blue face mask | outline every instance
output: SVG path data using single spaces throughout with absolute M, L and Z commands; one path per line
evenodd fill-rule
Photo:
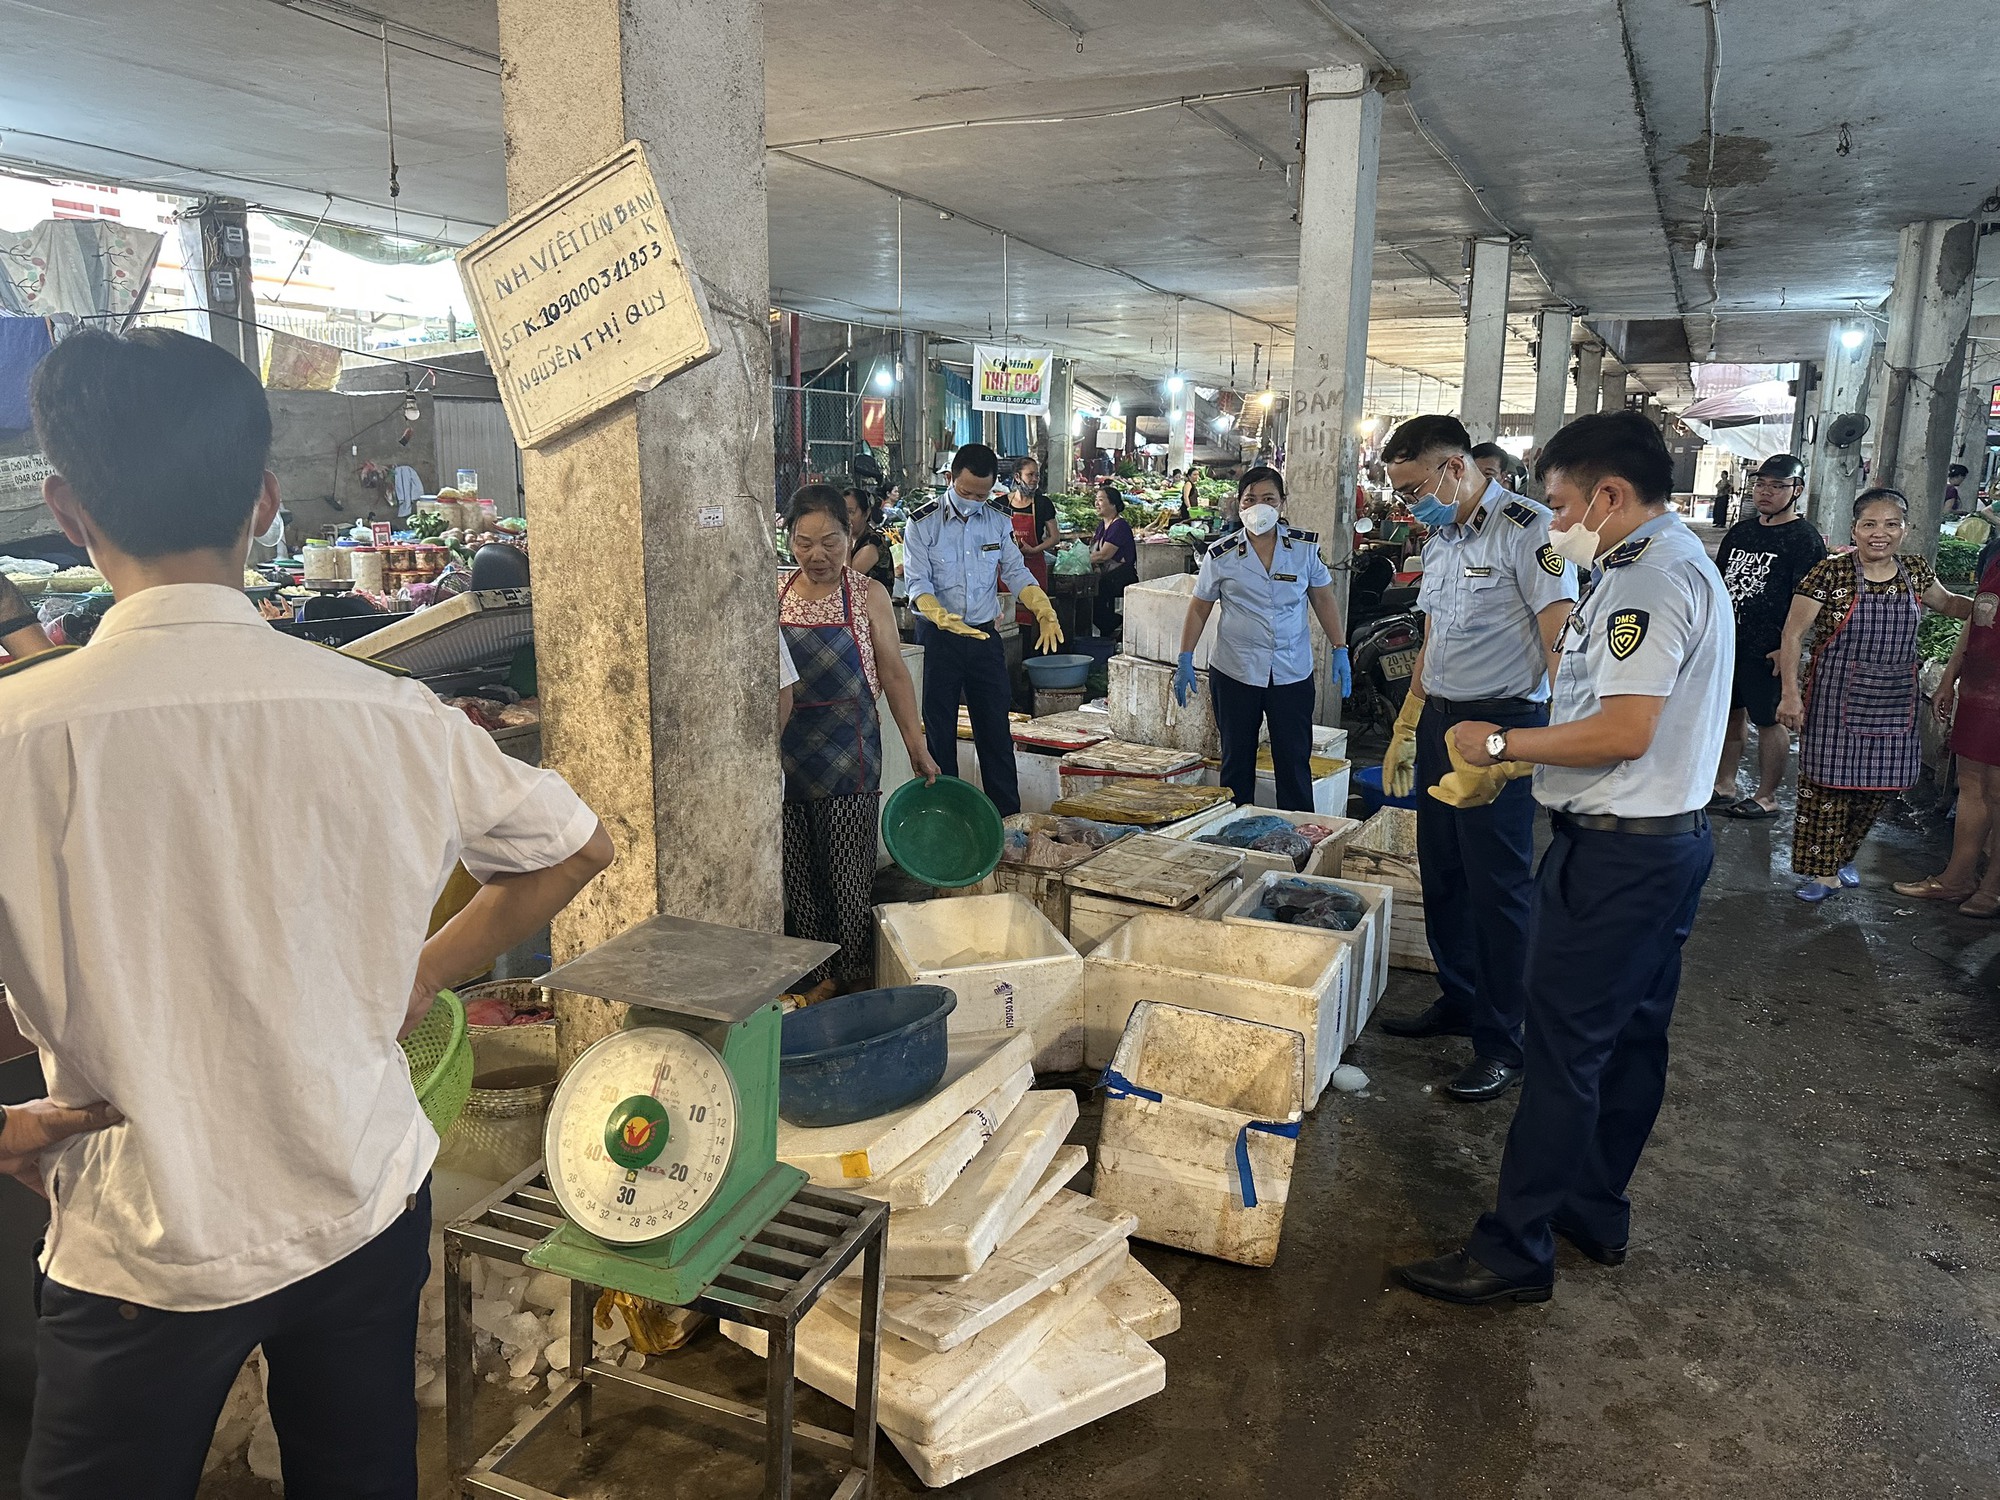
M 1457 516 L 1457 507 L 1444 502 L 1435 493 L 1423 496 L 1410 506 L 1412 517 L 1420 524 L 1431 529 L 1437 529 L 1455 523 Z

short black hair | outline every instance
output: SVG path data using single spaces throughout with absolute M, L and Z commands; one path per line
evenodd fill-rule
M 1379 457 L 1384 466 L 1420 459 L 1433 452 L 1444 450 L 1470 455 L 1473 443 L 1461 420 L 1446 413 L 1413 417 L 1397 427 L 1386 442 Z
M 794 492 L 789 503 L 785 519 L 785 528 L 789 533 L 807 516 L 814 513 L 822 513 L 834 520 L 845 535 L 849 524 L 845 494 L 831 483 L 812 483 L 801 487 Z
M 42 451 L 110 543 L 137 559 L 196 550 L 232 548 L 243 538 L 260 495 L 271 443 L 271 414 L 262 384 L 242 362 L 216 344 L 168 329 L 144 327 L 122 334 L 83 328 L 63 340 L 39 363 L 31 384 L 32 419 Z
M 1255 483 L 1267 480 L 1275 482 L 1282 502 L 1286 497 L 1283 474 L 1275 468 L 1267 465 L 1258 465 L 1247 470 L 1237 478 L 1237 496 L 1240 501 L 1246 490 Z
M 1876 486 L 1863 490 L 1855 499 L 1852 506 L 1852 520 L 1858 522 L 1867 508 L 1876 503 L 1887 502 L 1896 504 L 1907 518 L 1909 507 L 1908 499 L 1900 490 L 1887 486 Z
M 872 526 L 878 521 L 881 507 L 872 488 L 864 484 L 851 483 L 842 488 L 843 499 L 851 499 L 859 502 L 862 510 L 865 523 Z
M 1125 497 L 1116 485 L 1105 481 L 1100 481 L 1096 486 L 1097 492 L 1103 495 L 1113 506 L 1116 511 L 1122 515 L 1126 504 Z
M 992 448 L 982 443 L 970 443 L 959 446 L 951 461 L 950 474 L 954 479 L 960 472 L 970 472 L 975 478 L 993 478 L 997 476 L 999 465 L 998 456 Z
M 1499 461 L 1503 472 L 1513 473 L 1517 465 L 1517 461 L 1514 456 L 1494 441 L 1475 445 L 1470 451 L 1470 457 L 1476 462 L 1483 459 L 1494 459 Z
M 1956 479 L 1968 476 L 1969 470 L 1966 465 L 1954 463 L 1948 466 L 1947 479 Z
M 1658 427 L 1636 411 L 1623 410 L 1582 415 L 1559 430 L 1544 447 L 1534 472 L 1538 481 L 1560 470 L 1586 488 L 1607 477 L 1623 478 L 1647 504 L 1665 504 L 1672 496 L 1673 461 Z

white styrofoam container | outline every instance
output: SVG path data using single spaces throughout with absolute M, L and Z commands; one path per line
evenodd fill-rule
M 1311 787 L 1314 811 L 1325 815 L 1344 816 L 1349 802 L 1351 766 L 1343 761 L 1338 771 L 1330 775 L 1313 778 Z M 1272 810 L 1278 809 L 1275 775 L 1260 770 L 1257 779 L 1254 806 Z
M 1199 840 L 1246 816 L 1278 816 L 1295 825 L 1313 824 L 1334 828 L 1334 833 L 1314 847 L 1304 869 L 1295 872 L 1286 856 L 1245 849 L 1242 874 L 1246 882 L 1267 871 L 1332 876 L 1338 876 L 1345 843 L 1361 826 L 1359 821 L 1338 816 L 1263 808 L 1247 809 L 1231 804 L 1224 804 L 1197 818 L 1176 826 L 1166 836 Z
M 1160 906 L 1072 888 L 1070 892 L 1070 939 L 1078 954 L 1086 956 L 1114 932 L 1137 915 L 1161 912 Z M 1243 890 L 1240 876 L 1228 876 L 1178 914 L 1206 920 L 1217 920 Z
M 1028 1031 L 1033 1035 L 1037 1071 L 1064 1071 L 1079 1066 L 1081 1013 L 1081 956 L 1028 898 L 1009 893 L 877 906 L 877 983 L 883 987 L 934 983 L 951 989 L 959 1000 L 947 1024 L 950 1032 Z
M 1033 1084 L 1033 1068 L 1025 1063 L 1003 1084 L 937 1136 L 923 1149 L 880 1181 L 853 1185 L 852 1191 L 887 1202 L 893 1211 L 926 1207 L 936 1202 L 998 1131 Z
M 1061 794 L 1059 757 L 1016 746 L 1014 752 L 1018 792 L 1023 812 L 1048 813 Z M 983 791 L 984 784 L 976 746 L 971 740 L 959 740 L 956 745 L 960 777 Z
M 1128 1257 L 1124 1270 L 1099 1296 L 1098 1300 L 1133 1332 L 1150 1343 L 1176 1332 L 1180 1326 L 1181 1312 L 1177 1298 L 1134 1255 Z
M 1097 947 L 1085 960 L 1086 1063 L 1095 1068 L 1110 1062 L 1135 1006 L 1143 1000 L 1159 1001 L 1300 1032 L 1307 1061 L 1316 1065 L 1322 1058 L 1321 1031 L 1326 1028 L 1328 1045 L 1336 1047 L 1344 1029 L 1340 1005 L 1352 982 L 1349 969 L 1351 946 L 1327 941 L 1327 935 L 1264 923 L 1209 922 L 1178 914 L 1156 913 L 1132 918 Z M 1317 1102 L 1325 1081 L 1315 1065 L 1299 1083 L 1308 1108 Z
M 1347 759 L 1347 750 L 1349 731 L 1342 727 L 1314 725 L 1312 729 L 1312 755 L 1336 759 Z
M 1288 932 L 1315 933 L 1326 939 L 1356 945 L 1356 963 L 1342 1049 L 1356 1038 L 1387 986 L 1395 892 L 1385 885 L 1342 878 L 1292 876 L 1267 873 L 1250 882 L 1220 919 L 1229 924 L 1245 924 L 1265 929 L 1278 925 L 1248 915 L 1263 901 L 1264 890 L 1274 881 L 1296 879 L 1312 885 L 1334 886 L 1352 892 L 1361 898 L 1367 913 L 1362 923 L 1351 932 L 1285 927 Z
M 1293 1124 L 1303 1117 L 1302 1074 L 1307 1065 L 1308 1040 L 1297 1031 L 1176 1005 L 1144 1001 L 1134 1008 L 1111 1065 L 1134 1089 L 1159 1094 L 1158 1099 L 1107 1088 L 1093 1192 L 1100 1203 L 1135 1214 L 1140 1238 L 1249 1265 L 1269 1266 L 1277 1254 L 1297 1142 L 1288 1136 L 1249 1128 L 1253 1123 Z M 1239 1141 L 1250 1163 L 1252 1192 L 1241 1181 Z
M 1086 795 L 1108 780 L 1142 780 L 1168 784 L 1199 784 L 1204 767 L 1202 752 L 1177 746 L 1113 739 L 1063 756 L 1060 769 L 1061 787 L 1064 798 Z
M 1124 593 L 1122 651 L 1133 656 L 1170 665 L 1178 662 L 1183 629 L 1196 581 L 1194 574 L 1180 573 L 1131 584 Z M 1220 608 L 1212 611 L 1194 650 L 1194 665 L 1199 672 L 1207 669 L 1221 614 Z
M 888 1273 L 901 1276 L 959 1276 L 977 1272 L 1001 1240 L 1004 1231 L 1043 1181 L 1079 1114 L 1075 1095 L 1067 1090 L 1031 1091 L 1003 1124 L 1001 1129 L 936 1202 L 924 1208 L 891 1214 L 884 1259 Z
M 1121 740 L 1190 752 L 1210 760 L 1221 757 L 1220 741 L 1206 670 L 1198 669 L 1196 687 L 1185 706 L 1177 702 L 1172 691 L 1176 667 L 1129 654 L 1112 657 L 1108 665 L 1107 701 L 1113 734 Z

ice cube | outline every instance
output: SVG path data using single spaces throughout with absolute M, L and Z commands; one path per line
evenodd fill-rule
M 511 1357 L 508 1366 L 510 1375 L 517 1381 L 523 1378 L 532 1376 L 536 1371 L 541 1360 L 541 1348 L 531 1346 L 522 1348 Z
M 551 1312 L 568 1304 L 570 1284 L 567 1279 L 550 1272 L 537 1272 L 530 1276 L 523 1291 L 522 1298 L 525 1305 Z
M 567 1369 L 569 1365 L 569 1341 L 566 1335 L 548 1342 L 544 1350 L 544 1358 L 552 1371 L 559 1371 Z
M 646 1356 L 635 1349 L 626 1354 L 622 1362 L 625 1368 L 636 1371 L 645 1368 Z

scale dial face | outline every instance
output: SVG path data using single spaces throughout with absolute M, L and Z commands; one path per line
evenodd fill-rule
M 616 1033 L 591 1046 L 566 1073 L 553 1099 L 545 1131 L 545 1157 L 552 1190 L 572 1223 L 610 1244 L 635 1244 L 656 1240 L 680 1228 L 703 1209 L 721 1187 L 737 1142 L 739 1100 L 734 1080 L 718 1054 L 697 1037 L 669 1026 L 645 1025 Z

